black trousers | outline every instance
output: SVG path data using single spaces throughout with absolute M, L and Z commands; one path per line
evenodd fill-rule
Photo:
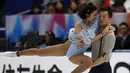
M 109 61 L 108 63 L 104 63 L 95 67 L 91 68 L 89 72 L 90 73 L 112 73 L 112 71 Z

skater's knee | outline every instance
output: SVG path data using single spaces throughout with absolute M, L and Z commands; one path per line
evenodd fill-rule
M 87 60 L 82 63 L 87 67 L 91 66 L 92 64 L 93 66 L 93 61 L 91 60 Z

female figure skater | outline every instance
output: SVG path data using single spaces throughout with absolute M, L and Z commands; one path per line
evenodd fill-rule
M 108 28 L 110 28 L 110 26 L 106 27 L 106 28 L 103 33 L 98 34 L 95 38 L 96 31 L 98 31 L 99 25 L 99 18 L 97 14 L 97 8 L 93 5 L 91 3 L 89 4 L 87 6 L 87 4 L 82 7 L 78 13 L 79 17 L 83 20 L 79 22 L 78 22 L 73 29 L 70 30 L 69 35 L 69 40 L 63 44 L 56 45 L 38 49 L 36 48 L 32 48 L 28 50 L 26 50 L 15 52 L 6 52 L 2 54 L 5 56 L 13 57 L 16 56 L 23 56 L 21 55 L 27 56 L 25 55 L 30 56 L 34 55 L 43 56 L 64 56 L 66 55 L 72 63 L 79 65 L 76 69 L 75 69 L 70 73 L 81 73 L 83 72 L 89 67 L 93 64 L 93 62 L 91 58 L 87 56 L 83 55 L 83 54 L 85 51 L 91 44 L 93 42 L 96 40 L 97 40 L 104 36 L 108 33 L 110 33 Z M 80 44 L 77 42 L 82 42 L 85 44 Z M 82 45 L 82 47 L 80 46 Z

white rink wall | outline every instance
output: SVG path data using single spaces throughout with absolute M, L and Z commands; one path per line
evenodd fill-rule
M 15 57 L 13 58 L 5 57 L 1 57 L 0 60 L 0 73 L 7 73 L 8 71 L 14 73 L 20 73 L 21 70 L 21 73 L 71 73 L 71 71 L 78 65 L 73 64 L 70 62 L 69 61 L 66 56 L 62 57 L 57 57 L 53 56 L 49 57 L 45 57 L 31 56 L 23 56 L 19 57 Z M 130 67 L 130 52 L 114 52 L 113 54 L 110 62 L 111 62 L 112 69 L 113 73 L 129 73 Z M 91 54 L 92 53 L 88 52 L 84 54 L 90 56 Z M 83 73 L 86 73 L 90 70 L 88 70 Z M 113 71 L 116 70 L 116 72 Z M 38 67 L 39 65 L 39 69 Z

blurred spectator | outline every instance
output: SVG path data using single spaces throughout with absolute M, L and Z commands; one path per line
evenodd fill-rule
M 110 6 L 110 0 L 102 0 L 103 5 L 102 3 L 101 5 L 105 7 Z
M 41 14 L 42 12 L 42 7 L 38 4 L 38 0 L 34 0 L 33 6 L 32 7 L 31 12 L 27 13 L 28 14 Z
M 20 41 L 15 44 L 14 49 L 15 50 L 23 50 L 27 47 L 25 47 L 26 43 L 25 45 L 26 40 L 26 36 L 21 36 L 20 39 Z
M 41 14 L 42 13 L 41 8 L 41 7 L 36 4 L 37 5 L 34 5 L 30 14 Z
M 71 8 L 73 13 L 76 13 L 77 12 L 79 8 L 78 7 L 78 2 L 77 2 L 74 0 L 72 0 L 71 3 L 70 8 Z
M 67 13 L 71 14 L 72 12 L 73 14 L 73 10 L 70 8 L 68 8 Z
M 120 36 L 116 38 L 115 49 L 124 49 L 122 50 L 126 49 L 130 49 L 130 35 L 128 34 L 129 30 L 129 28 L 127 24 L 128 23 L 122 22 L 119 26 L 119 30 Z
M 47 12 L 45 13 L 50 14 L 55 14 L 56 12 L 55 8 L 53 4 L 49 3 L 47 6 Z
M 39 37 L 38 46 L 36 47 L 46 47 L 45 40 L 45 36 L 44 35 L 40 35 Z
M 45 45 L 48 46 L 54 45 L 62 43 L 64 43 L 63 40 L 59 39 L 61 38 L 56 38 L 54 33 L 49 31 L 46 31 L 45 34 L 45 38 L 44 36 L 45 40 L 44 38 L 45 42 Z
M 79 8 L 80 8 L 85 4 L 87 3 L 87 0 L 79 0 Z
M 114 0 L 114 3 L 111 7 L 113 12 L 126 12 L 126 10 L 124 6 L 124 4 L 126 0 Z
M 65 13 L 65 9 L 62 1 L 58 0 L 56 3 L 56 7 L 55 5 L 56 9 L 56 13 Z
M 37 44 L 39 41 L 39 35 L 37 34 L 40 34 L 36 31 L 31 31 L 27 33 L 27 35 L 26 39 L 27 39 L 25 43 L 24 47 L 27 47 L 24 49 L 33 48 L 34 48 L 38 46 Z

